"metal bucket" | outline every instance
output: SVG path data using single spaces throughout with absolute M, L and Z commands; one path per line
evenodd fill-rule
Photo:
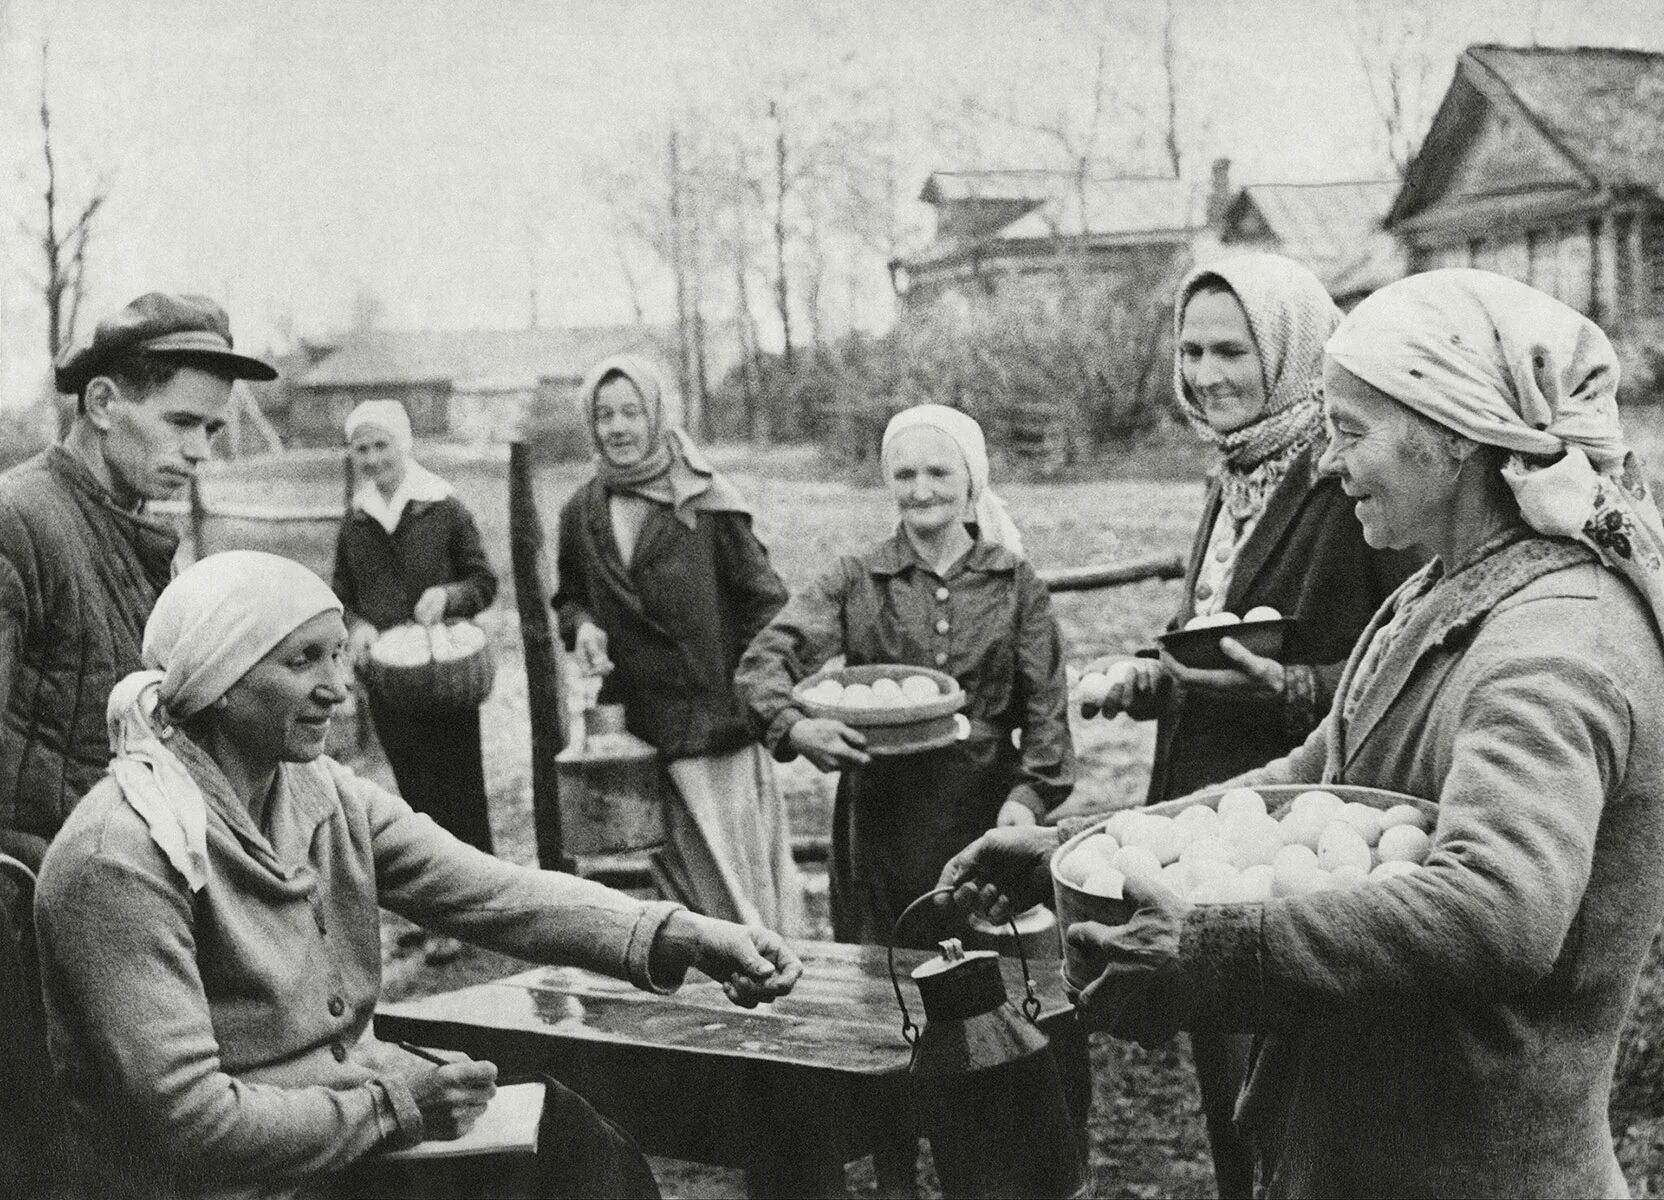
M 565 851 L 574 855 L 604 855 L 647 849 L 665 843 L 663 810 L 665 779 L 655 748 L 626 730 L 623 705 L 599 705 L 584 712 L 584 740 L 563 750 L 556 760 L 561 829 Z

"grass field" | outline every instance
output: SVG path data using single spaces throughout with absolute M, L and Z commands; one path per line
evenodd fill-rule
M 1093 1048 L 1096 1090 L 1092 1128 L 1094 1195 L 1125 1197 L 1211 1195 L 1212 1179 L 1186 1051 L 1179 1042 L 1150 1053 L 1100 1037 Z M 1203 495 L 1199 481 L 1148 478 L 1134 461 L 1098 480 L 1049 484 L 1013 484 L 1002 488 L 1038 567 L 1071 566 L 1187 548 Z M 759 533 L 789 586 L 800 587 L 835 556 L 889 532 L 894 517 L 882 490 L 825 477 L 811 451 L 783 448 L 760 455 L 730 447 L 715 455 L 755 505 Z M 484 619 L 499 650 L 499 680 L 485 712 L 486 766 L 499 852 L 518 861 L 532 862 L 527 697 L 514 604 L 506 592 Z M 1654 1195 L 1664 1180 L 1664 1048 L 1654 1049 L 1655 1031 L 1664 1028 L 1664 971 L 1655 962 L 1644 977 L 1635 1017 L 1623 1048 L 1612 1112 L 1621 1152 L 1636 1195 Z M 1143 644 L 1177 604 L 1177 584 L 1153 582 L 1105 591 L 1058 596 L 1054 603 L 1073 662 Z M 1147 781 L 1152 729 L 1123 720 L 1074 724 L 1083 773 L 1074 804 L 1093 809 L 1136 803 Z M 204 485 L 208 505 L 339 506 L 343 486 L 334 460 L 320 458 L 259 467 L 228 463 Z M 429 463 L 453 481 L 480 521 L 489 552 L 507 580 L 505 463 L 436 459 Z M 519 968 L 515 961 L 475 950 L 440 968 L 398 952 L 389 936 L 388 993 L 416 994 L 460 985 Z M 333 537 L 333 522 L 323 520 L 271 529 L 246 522 L 210 522 L 210 548 L 262 544 L 326 569 Z M 784 778 L 796 832 L 823 832 L 830 810 L 830 780 L 800 763 L 785 767 Z M 737 1173 L 659 1160 L 655 1165 L 667 1196 L 735 1195 L 742 1184 Z M 552 529 L 559 505 L 588 474 L 585 466 L 555 466 L 540 471 L 536 487 L 546 528 Z M 1664 413 L 1631 424 L 1652 463 L 1664 461 Z M 850 1182 L 856 1194 L 873 1194 L 871 1170 L 852 1167 Z M 364 769 L 385 772 L 372 758 Z

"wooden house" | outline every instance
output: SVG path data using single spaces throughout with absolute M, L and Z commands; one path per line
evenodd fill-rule
M 621 352 L 641 355 L 659 363 L 667 389 L 674 391 L 676 375 L 666 333 L 656 327 L 634 326 L 402 332 L 371 330 L 349 336 L 297 378 L 288 391 L 279 427 L 289 446 L 339 445 L 345 416 L 361 401 L 392 398 L 405 403 L 417 438 L 482 443 L 511 441 L 535 427 L 571 417 L 582 376 L 597 361 Z
M 1309 267 L 1342 306 L 1348 307 L 1376 288 L 1407 273 L 1403 253 L 1396 239 L 1382 230 L 1382 222 L 1399 189 L 1398 181 L 1350 182 L 1246 185 L 1236 192 L 1219 217 L 1218 236 L 1222 253 L 1255 248 L 1285 255 Z
M 1405 243 L 1411 270 L 1470 265 L 1517 277 L 1579 309 L 1619 338 L 1664 320 L 1664 54 L 1620 49 L 1475 46 L 1462 53 L 1449 89 L 1387 215 L 1385 226 Z

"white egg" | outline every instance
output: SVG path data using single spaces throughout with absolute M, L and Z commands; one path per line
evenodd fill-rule
M 1111 685 L 1107 676 L 1098 672 L 1091 672 L 1083 676 L 1075 692 L 1077 701 L 1082 704 L 1101 706 L 1108 695 Z
M 1302 869 L 1317 870 L 1318 862 L 1316 852 L 1303 844 L 1291 844 L 1283 847 L 1276 856 L 1272 865 L 1274 870 L 1284 871 Z
M 1124 808 L 1111 813 L 1103 827 L 1103 831 L 1124 841 L 1125 828 L 1143 814 L 1139 808 Z
M 1279 610 L 1274 607 L 1266 605 L 1261 605 L 1248 610 L 1242 617 L 1243 622 L 1270 621 L 1280 620 L 1282 616 Z
M 1358 830 L 1367 844 L 1373 846 L 1378 842 L 1384 829 L 1383 812 L 1366 804 L 1354 802 L 1344 804 L 1339 817 Z
M 1314 866 L 1279 866 L 1273 868 L 1272 897 L 1277 898 L 1302 896 L 1327 887 L 1328 874 Z
M 900 686 L 903 693 L 910 699 L 916 702 L 921 702 L 939 699 L 942 693 L 935 680 L 925 675 L 911 675 L 902 680 Z
M 1319 867 L 1331 872 L 1343 867 L 1353 867 L 1366 874 L 1373 863 L 1369 846 L 1357 829 L 1343 820 L 1334 820 L 1324 827 L 1320 835 L 1317 850 Z
M 1400 804 L 1387 809 L 1383 814 L 1384 829 L 1402 825 L 1411 825 L 1429 832 L 1433 824 L 1431 816 L 1425 814 L 1416 805 Z
M 1236 870 L 1243 865 L 1240 848 L 1217 836 L 1206 836 L 1197 839 L 1184 849 L 1181 855 L 1181 861 L 1213 860 L 1229 864 Z
M 1173 818 L 1158 814 L 1142 813 L 1134 817 L 1125 827 L 1121 838 L 1123 845 L 1140 846 L 1149 850 L 1163 866 L 1178 857 L 1179 849 L 1178 839 L 1175 833 Z
M 1284 844 L 1281 825 L 1269 816 L 1254 817 L 1248 816 L 1224 824 L 1225 837 L 1240 849 L 1242 862 L 1249 865 L 1271 865 Z
M 1214 809 L 1205 804 L 1195 804 L 1181 810 L 1173 818 L 1176 826 L 1197 830 L 1209 834 L 1217 834 L 1221 827 L 1219 815 Z
M 1123 899 L 1125 877 L 1122 872 L 1112 867 L 1105 866 L 1096 871 L 1079 885 L 1080 890 L 1095 896 L 1112 899 Z
M 1268 865 L 1255 865 L 1247 868 L 1241 872 L 1241 877 L 1246 894 L 1245 900 L 1256 901 L 1269 900 L 1272 896 L 1274 869 Z
M 1251 787 L 1240 787 L 1231 789 L 1220 796 L 1217 806 L 1218 816 L 1223 820 L 1229 820 L 1239 815 L 1267 816 L 1267 809 L 1263 796 Z
M 1303 845 L 1315 850 L 1322 832 L 1329 820 L 1326 814 L 1309 810 L 1303 811 L 1290 811 L 1279 823 L 1281 837 L 1285 845 Z
M 894 679 L 881 677 L 872 682 L 871 688 L 875 704 L 884 707 L 897 707 L 905 702 L 905 695 L 899 682 Z
M 1362 885 L 1368 881 L 1368 871 L 1353 864 L 1349 864 L 1337 868 L 1330 873 L 1331 882 L 1335 890 L 1348 890 Z
M 1431 838 L 1418 827 L 1410 825 L 1397 825 L 1383 832 L 1377 847 L 1377 854 L 1382 862 L 1403 861 L 1419 864 L 1424 861 L 1431 849 Z
M 1413 873 L 1419 872 L 1422 868 L 1414 862 L 1402 860 L 1390 860 L 1382 862 L 1373 869 L 1370 874 L 1371 881 L 1382 881 Z
M 1337 816 L 1344 807 L 1345 802 L 1332 792 L 1321 789 L 1313 789 L 1302 793 L 1295 797 L 1288 808 L 1291 813 L 1311 811 L 1322 813 L 1326 820 Z
M 841 704 L 848 708 L 870 708 L 875 706 L 875 701 L 871 686 L 861 683 L 854 683 L 845 687 L 842 695 Z
M 1159 879 L 1163 864 L 1147 847 L 1136 845 L 1124 845 L 1111 859 L 1111 865 L 1126 876 L 1153 879 Z

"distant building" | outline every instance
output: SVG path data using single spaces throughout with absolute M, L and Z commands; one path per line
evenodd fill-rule
M 1386 227 L 1405 243 L 1413 271 L 1446 266 L 1474 266 L 1503 273 L 1549 292 L 1619 334 L 1664 319 L 1664 54 L 1617 49 L 1475 46 L 1461 54 L 1452 84 L 1387 216 Z
M 1059 303 L 1065 272 L 1078 271 L 1082 278 L 1100 283 L 1157 277 L 1188 261 L 1194 237 L 1207 226 L 1208 192 L 1178 179 L 1142 177 L 1083 178 L 1076 172 L 1040 170 L 937 171 L 927 179 L 919 198 L 935 209 L 935 236 L 927 247 L 890 265 L 904 308 L 919 309 L 943 300 L 969 306 L 990 298 L 1031 297 L 1043 308 Z
M 1309 267 L 1342 306 L 1349 307 L 1369 292 L 1407 272 L 1404 256 L 1397 240 L 1382 230 L 1382 223 L 1400 187 L 1396 180 L 1297 184 L 1253 184 L 1242 187 L 1224 208 L 1217 227 L 1222 253 L 1252 248 L 1283 254 Z
M 295 379 L 281 405 L 266 406 L 289 446 L 338 445 L 345 417 L 360 401 L 396 398 L 407 406 L 416 437 L 477 443 L 510 441 L 526 432 L 529 425 L 557 421 L 575 406 L 577 388 L 587 370 L 602 358 L 621 353 L 640 354 L 659 363 L 668 387 L 674 387 L 673 358 L 660 348 L 674 345 L 663 330 L 641 326 L 499 330 L 400 332 L 373 330 L 348 336 Z

